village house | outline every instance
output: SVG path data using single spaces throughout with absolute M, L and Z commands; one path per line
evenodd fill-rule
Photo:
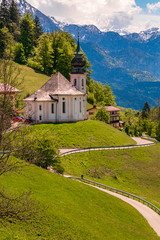
M 35 92 L 30 96 L 23 100 L 25 104 L 24 112 L 26 119 L 32 119 L 38 123 L 45 122 L 67 122 L 82 121 L 87 119 L 87 109 L 86 86 L 86 76 L 87 74 L 85 68 L 86 60 L 82 57 L 83 53 L 81 52 L 79 42 L 78 38 L 78 43 L 75 55 L 71 62 L 73 68 L 70 74 L 70 81 L 68 81 L 59 71 L 53 76 L 41 88 Z
M 0 96 L 5 95 L 5 94 L 10 97 L 11 100 L 13 105 L 13 110 L 15 110 L 15 95 L 16 93 L 20 93 L 21 91 L 8 84 L 2 83 L 0 83 Z
M 104 110 L 105 108 L 106 110 L 109 114 L 110 118 L 110 125 L 116 128 L 120 128 L 121 127 L 120 124 L 120 116 L 119 111 L 122 110 L 118 108 L 113 106 L 104 106 Z M 100 107 L 96 107 L 96 105 L 94 105 L 93 108 L 88 109 L 87 112 L 87 117 L 89 118 L 90 116 L 95 114 Z

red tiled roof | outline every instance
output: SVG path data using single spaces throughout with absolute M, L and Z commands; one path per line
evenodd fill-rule
M 119 111 L 122 110 L 113 106 L 104 106 L 105 109 L 109 112 L 115 111 Z M 87 110 L 88 111 L 89 111 L 93 109 L 100 109 L 100 107 L 94 107 Z
M 108 111 L 110 112 L 114 111 L 118 111 L 122 110 L 113 106 L 105 106 L 104 108 Z
M 0 83 L 0 93 L 3 93 L 7 92 L 14 93 L 19 92 L 21 91 L 15 88 L 10 85 L 2 83 Z
M 36 99 L 40 101 L 44 101 L 51 100 L 51 96 L 52 97 L 59 95 L 85 95 L 85 94 L 76 89 L 60 72 L 58 72 L 48 80 L 36 93 Z M 35 93 L 23 100 L 26 101 L 33 101 L 35 96 Z

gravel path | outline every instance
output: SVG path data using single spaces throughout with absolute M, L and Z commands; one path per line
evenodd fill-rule
M 131 205 L 140 212 L 147 221 L 149 224 L 157 234 L 159 237 L 160 235 L 160 215 L 157 214 L 157 213 L 147 206 L 137 201 L 132 199 L 116 193 L 100 188 L 89 184 L 86 184 L 90 186 L 91 186 L 100 190 L 116 197 L 126 202 Z
M 88 148 L 84 149 L 86 148 L 80 149 L 59 149 L 60 153 L 61 156 L 62 154 L 62 156 L 71 154 L 83 152 L 90 151 L 100 151 L 105 150 L 122 149 L 131 148 L 142 147 L 149 146 L 154 144 L 156 144 L 151 141 L 144 139 L 142 139 L 138 137 L 132 137 L 133 140 L 136 141 L 137 145 L 129 146 L 115 147 L 93 148 Z

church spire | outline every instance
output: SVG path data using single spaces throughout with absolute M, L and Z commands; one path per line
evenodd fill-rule
M 82 55 L 83 55 L 83 54 L 80 48 L 79 35 L 79 31 L 78 33 L 78 41 L 76 50 L 74 54 L 75 54 L 75 57 L 72 59 L 71 64 L 73 68 L 72 69 L 71 73 L 78 74 L 76 73 L 83 74 L 85 73 L 85 66 L 86 62 Z
M 75 54 L 82 54 L 81 50 L 80 49 L 79 34 L 79 31 L 78 33 L 78 39 L 77 50 L 76 48 Z

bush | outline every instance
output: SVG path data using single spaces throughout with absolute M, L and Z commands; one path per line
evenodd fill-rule
M 35 138 L 31 140 L 32 139 L 28 137 L 25 142 L 19 144 L 18 147 L 19 151 L 17 151 L 15 152 L 15 156 L 26 161 L 36 165 L 43 168 L 47 169 L 47 167 L 52 166 L 57 172 L 62 173 L 63 173 L 64 169 L 61 167 L 60 162 L 60 158 L 58 157 L 58 153 L 56 148 L 52 142 L 47 138 Z M 23 149 L 23 151 L 20 150 Z
M 103 107 L 99 109 L 93 117 L 90 118 L 93 120 L 97 120 L 105 122 L 105 123 L 109 123 L 109 117 L 110 119 L 109 114 Z

